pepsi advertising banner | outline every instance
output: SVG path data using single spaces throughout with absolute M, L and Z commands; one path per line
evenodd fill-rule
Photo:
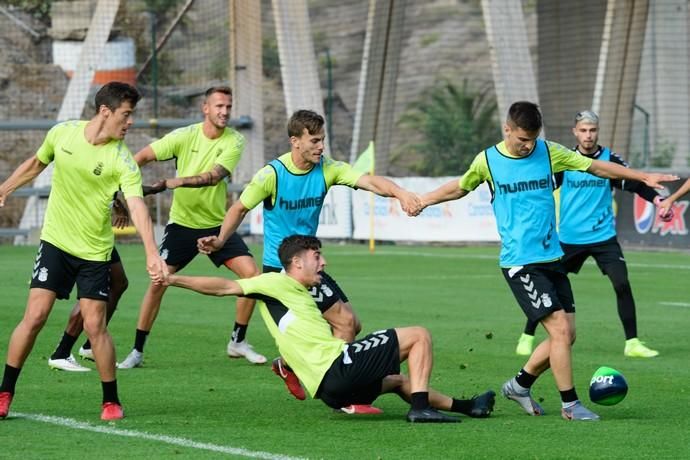
M 674 215 L 671 221 L 665 222 L 660 219 L 653 204 L 632 193 L 617 191 L 616 196 L 617 210 L 617 231 L 619 241 L 623 244 L 648 246 L 653 247 L 673 247 L 686 249 L 690 248 L 690 236 L 688 232 L 688 207 L 690 203 L 690 194 L 686 194 L 674 203 L 673 207 Z M 685 182 L 685 178 L 673 183 L 666 184 L 672 193 Z

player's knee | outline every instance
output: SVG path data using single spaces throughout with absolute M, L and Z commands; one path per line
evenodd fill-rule
M 32 333 L 36 333 L 42 329 L 45 324 L 47 320 L 48 316 L 47 312 L 39 311 L 41 312 L 30 312 L 26 314 L 23 321 L 25 325 Z
M 568 327 L 555 327 L 550 336 L 551 340 L 555 341 L 560 342 L 566 343 L 570 345 L 574 340 L 574 335 Z
M 105 330 L 104 323 L 100 317 L 90 317 L 88 318 L 84 318 L 83 324 L 83 328 L 88 337 L 92 337 L 97 335 L 101 333 Z
M 432 338 L 430 332 L 425 327 L 419 326 L 414 326 L 412 328 L 416 343 L 422 343 L 428 346 L 432 346 Z

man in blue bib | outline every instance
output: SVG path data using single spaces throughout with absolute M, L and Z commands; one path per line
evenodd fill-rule
M 380 196 L 396 198 L 405 212 L 415 209 L 419 204 L 417 196 L 382 176 L 370 175 L 357 171 L 345 162 L 335 160 L 325 155 L 325 120 L 321 115 L 310 110 L 298 110 L 292 114 L 287 125 L 290 147 L 290 151 L 279 156 L 257 172 L 239 198 L 228 210 L 218 235 L 198 239 L 198 248 L 203 253 L 211 253 L 218 250 L 236 229 L 250 210 L 263 203 L 264 240 L 263 261 L 263 272 L 279 272 L 283 269 L 277 250 L 285 237 L 295 234 L 316 236 L 320 213 L 327 192 L 331 187 L 339 185 L 373 192 Z M 324 272 L 321 277 L 321 282 L 309 289 L 320 311 L 333 330 L 333 335 L 348 342 L 352 342 L 362 328 L 348 298 L 338 284 L 328 273 Z M 290 393 L 301 401 L 306 398 L 298 380 L 283 360 L 277 358 L 272 365 L 273 371 L 284 380 Z
M 558 232 L 564 255 L 561 261 L 567 273 L 578 273 L 589 256 L 593 257 L 603 274 L 608 276 L 616 294 L 618 314 L 624 329 L 626 341 L 624 351 L 625 356 L 647 358 L 657 356 L 658 352 L 647 347 L 638 339 L 635 304 L 628 276 L 627 266 L 620 246 L 617 240 L 613 207 L 613 187 L 637 194 L 646 200 L 656 205 L 663 199 L 654 189 L 641 182 L 600 178 L 582 171 L 564 171 L 555 174 L 556 186 L 560 188 L 560 214 Z M 609 162 L 628 167 L 626 162 L 609 148 L 598 145 L 599 117 L 594 111 L 586 110 L 576 114 L 573 133 L 578 142 L 574 150 L 585 157 Z M 531 355 L 537 321 L 528 320 L 516 350 L 517 355 Z M 673 215 L 672 211 L 660 216 L 665 220 L 670 220 Z
M 548 338 L 538 345 L 519 373 L 503 385 L 502 392 L 506 398 L 514 400 L 530 415 L 543 415 L 543 408 L 531 397 L 530 388 L 543 371 L 551 368 L 562 400 L 562 417 L 568 420 L 598 420 L 599 416 L 588 409 L 579 401 L 573 382 L 571 359 L 571 347 L 575 337 L 574 302 L 570 284 L 560 260 L 563 254 L 556 229 L 553 174 L 567 170 L 586 171 L 600 177 L 642 181 L 653 187 L 661 187 L 658 182 L 677 178 L 671 175 L 648 174 L 609 162 L 588 158 L 558 144 L 538 138 L 542 125 L 542 116 L 537 105 L 531 102 L 520 101 L 512 104 L 503 128 L 504 141 L 479 153 L 466 173 L 458 180 L 453 180 L 422 196 L 422 207 L 409 215 L 416 215 L 427 206 L 462 198 L 484 181 L 490 186 L 494 211 L 501 240 L 500 264 L 503 274 L 520 306 L 528 319 L 542 323 L 548 334 Z

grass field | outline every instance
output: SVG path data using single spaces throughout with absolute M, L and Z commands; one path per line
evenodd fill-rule
M 601 364 L 621 370 L 631 389 L 622 404 L 610 407 L 589 405 L 603 417 L 600 423 L 562 421 L 559 398 L 550 372 L 538 380 L 533 391 L 547 412 L 547 416 L 530 418 L 514 403 L 498 397 L 494 414 L 488 419 L 463 419 L 463 424 L 415 426 L 404 421 L 407 405 L 391 394 L 376 401 L 384 415 L 355 417 L 332 412 L 318 400 L 294 401 L 268 367 L 226 358 L 225 348 L 234 316 L 234 299 L 206 297 L 171 287 L 146 347 L 144 368 L 118 372 L 119 389 L 127 417 L 114 424 L 99 421 L 101 391 L 97 373 L 75 374 L 48 370 L 46 361 L 61 335 L 72 301 L 58 301 L 22 372 L 9 419 L 0 422 L 0 458 L 149 458 L 226 458 L 230 457 L 359 459 L 444 458 L 655 458 L 689 458 L 690 363 L 689 359 L 690 299 L 690 258 L 689 254 L 626 252 L 637 302 L 640 337 L 662 355 L 648 360 L 623 358 L 623 331 L 617 317 L 613 292 L 608 282 L 591 263 L 572 279 L 578 310 L 578 339 L 574 351 L 575 382 L 581 398 L 586 401 L 589 378 Z M 435 354 L 432 386 L 453 396 L 468 396 L 491 388 L 498 392 L 502 383 L 517 372 L 525 360 L 512 354 L 524 321 L 497 266 L 497 248 L 380 246 L 372 256 L 364 245 L 325 246 L 329 269 L 349 296 L 364 325 L 365 332 L 388 327 L 421 324 L 432 330 Z M 0 247 L 2 294 L 0 313 L 0 355 L 4 359 L 10 333 L 23 314 L 35 248 Z M 121 246 L 120 251 L 131 283 L 110 326 L 120 360 L 131 350 L 139 304 L 147 282 L 140 246 Z M 248 335 L 255 348 L 272 359 L 277 352 L 258 314 L 254 315 Z M 198 257 L 185 274 L 218 273 L 206 259 Z

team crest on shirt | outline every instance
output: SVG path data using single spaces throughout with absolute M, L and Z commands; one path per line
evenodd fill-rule
M 102 173 L 102 172 L 104 165 L 102 162 L 98 162 L 96 167 L 93 171 L 93 172 L 96 176 L 100 176 Z
M 48 269 L 45 267 L 43 267 L 39 269 L 38 276 L 38 280 L 42 282 L 44 282 L 47 280 L 48 276 Z

